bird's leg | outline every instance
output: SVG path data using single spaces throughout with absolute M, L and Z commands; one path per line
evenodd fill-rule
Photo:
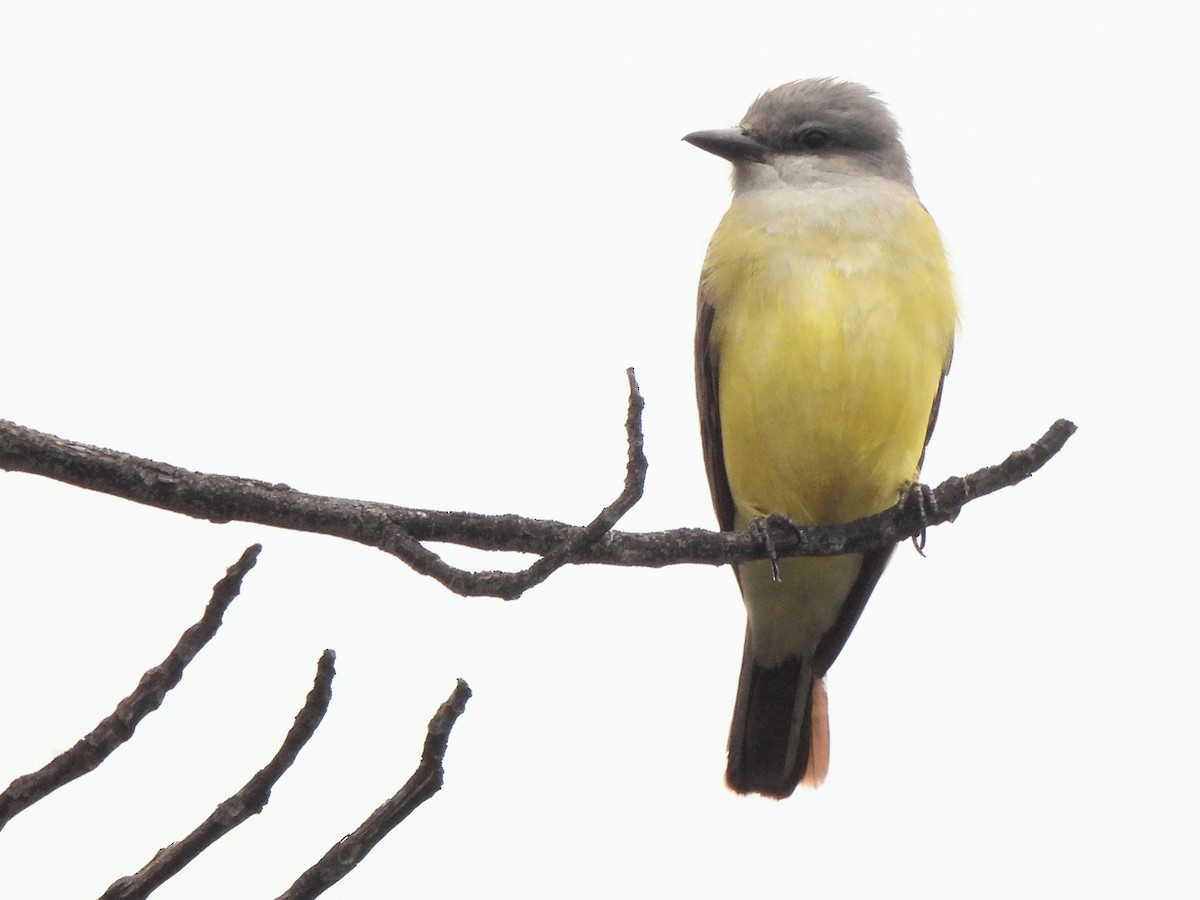
M 755 517 L 748 522 L 747 530 L 764 548 L 771 566 L 772 580 L 776 583 L 781 582 L 781 577 L 776 549 L 770 534 L 770 517 Z
M 921 556 L 925 556 L 926 535 L 928 519 L 930 514 L 936 514 L 939 510 L 935 495 L 930 487 L 920 482 L 911 482 L 903 487 L 900 492 L 897 506 L 904 510 L 911 505 L 915 505 L 921 524 L 921 530 L 911 538 L 913 546 Z
M 777 514 L 771 514 L 766 516 L 759 516 L 751 519 L 747 526 L 747 530 L 763 545 L 771 565 L 772 579 L 775 583 L 781 583 L 782 581 L 777 553 L 770 531 L 772 526 L 782 525 L 797 531 L 797 526 L 787 517 Z

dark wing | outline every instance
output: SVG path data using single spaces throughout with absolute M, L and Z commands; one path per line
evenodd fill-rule
M 718 395 L 718 364 L 710 341 L 715 311 L 707 300 L 702 278 L 698 296 L 697 324 L 695 338 L 695 364 L 696 386 L 702 445 L 712 500 L 721 531 L 732 531 L 734 526 L 734 506 L 725 467 Z
M 894 545 L 864 554 L 861 568 L 857 578 L 840 610 L 838 618 L 829 631 L 823 635 L 815 650 L 813 658 L 813 669 L 818 677 L 823 677 L 840 653 L 859 619 L 873 590 L 887 565 L 894 550 Z
M 823 635 L 814 653 L 813 667 L 818 677 L 823 677 L 841 651 L 858 621 L 873 590 L 889 561 L 894 550 L 894 546 L 864 554 L 862 566 L 833 627 Z M 937 420 L 945 377 L 949 370 L 953 352 L 952 347 L 946 361 L 932 405 L 918 468 L 923 464 L 924 455 Z
M 933 402 L 921 455 L 918 464 L 918 473 L 922 467 L 926 450 L 937 421 L 945 378 L 951 367 L 953 356 L 953 344 L 947 357 Z

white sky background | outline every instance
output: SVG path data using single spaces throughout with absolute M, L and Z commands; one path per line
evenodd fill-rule
M 322 648 L 338 651 L 333 708 L 266 808 L 158 892 L 160 898 L 272 897 L 403 783 L 416 764 L 427 721 L 461 675 L 476 692 L 452 737 L 445 786 L 328 896 L 342 897 L 1194 897 L 1200 883 L 1198 598 L 1185 560 L 1195 546 L 1197 208 L 1194 31 L 1185 3 L 1093 3 L 1081 18 L 1069 4 L 841 3 L 642 4 L 7 3 L 0 19 L 0 418 L 199 470 L 283 481 L 308 492 L 585 522 L 619 490 L 624 460 L 625 366 L 635 365 L 647 402 L 648 495 L 621 526 L 633 530 L 714 525 L 697 442 L 690 357 L 695 284 L 706 241 L 727 202 L 727 166 L 679 140 L 689 130 L 734 124 L 758 92 L 792 78 L 835 74 L 872 85 L 899 115 L 922 197 L 942 227 L 962 293 L 963 329 L 925 474 L 931 483 L 999 460 L 1064 415 L 1081 427 L 1062 455 L 1031 481 L 969 507 L 955 524 L 931 532 L 927 560 L 902 547 L 829 679 L 834 756 L 827 785 L 780 803 L 731 795 L 722 784 L 725 741 L 742 644 L 742 610 L 731 574 L 708 568 L 566 570 L 516 603 L 455 597 L 380 553 L 327 538 L 191 520 L 21 474 L 0 474 L 0 783 L 39 767 L 95 725 L 200 614 L 214 583 L 250 542 L 266 546 L 222 630 L 165 703 L 103 767 L 20 815 L 0 835 L 0 894 L 9 899 L 90 897 L 187 832 L 273 755 L 308 691 Z

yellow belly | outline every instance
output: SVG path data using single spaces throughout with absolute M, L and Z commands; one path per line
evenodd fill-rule
M 800 524 L 844 523 L 894 505 L 903 486 L 916 478 L 934 398 L 951 349 L 957 316 L 944 254 L 935 226 L 913 194 L 900 186 L 884 184 L 871 191 L 857 190 L 753 192 L 737 197 L 714 236 L 706 262 L 703 296 L 714 308 L 712 338 L 718 369 L 718 396 L 726 473 L 734 505 L 735 527 L 742 530 L 753 517 L 779 513 Z M 751 563 L 738 567 L 755 659 L 770 666 L 789 656 L 807 657 L 836 620 L 862 566 L 860 555 L 825 558 L 791 558 L 780 561 L 781 581 L 774 581 L 767 562 Z
M 952 344 L 956 314 L 946 261 L 935 226 L 913 195 L 888 193 L 877 203 L 864 203 L 861 196 L 836 196 L 831 210 L 814 201 L 780 212 L 778 198 L 750 196 L 736 200 L 713 238 L 706 267 L 705 289 L 715 308 L 713 334 L 719 372 L 719 399 L 726 469 L 739 529 L 752 517 L 777 512 L 801 524 L 846 522 L 893 505 L 902 486 L 916 477 L 934 397 Z

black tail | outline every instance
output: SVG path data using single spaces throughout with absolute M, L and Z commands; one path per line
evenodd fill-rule
M 798 784 L 815 787 L 823 781 L 828 767 L 829 738 L 826 699 L 822 680 L 813 678 L 811 667 L 798 657 L 791 657 L 772 667 L 765 667 L 755 662 L 748 632 L 729 741 L 726 783 L 737 793 L 757 793 L 780 799 L 790 796 Z

